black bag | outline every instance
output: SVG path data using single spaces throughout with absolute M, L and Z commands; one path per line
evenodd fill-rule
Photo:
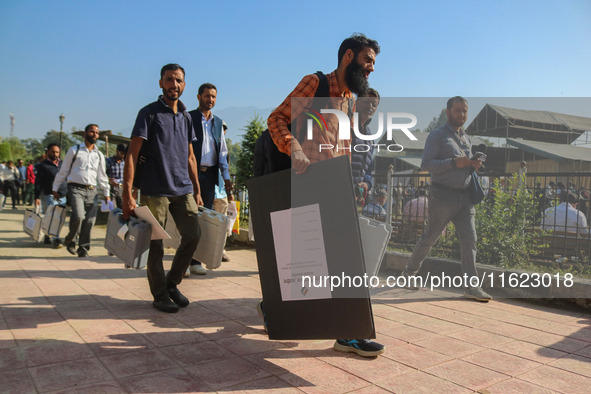
M 475 205 L 479 204 L 485 197 L 485 193 L 479 181 L 479 178 L 476 172 L 472 172 L 471 176 L 471 180 L 468 188 L 469 190 L 472 203 Z

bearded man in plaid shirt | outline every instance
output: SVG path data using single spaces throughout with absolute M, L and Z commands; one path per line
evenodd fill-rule
M 325 115 L 326 129 L 322 131 L 315 124 L 311 139 L 296 138 L 305 134 L 305 122 L 295 122 L 306 109 L 311 106 L 320 84 L 320 75 L 312 74 L 304 77 L 296 87 L 274 111 L 269 117 L 267 123 L 270 134 L 279 151 L 291 157 L 292 167 L 300 174 L 305 172 L 311 163 L 343 155 L 351 155 L 351 140 L 339 140 L 338 118 L 333 115 Z M 326 75 L 329 96 L 326 107 L 351 114 L 355 108 L 354 93 L 361 97 L 369 87 L 368 77 L 374 70 L 375 59 L 381 50 L 378 43 L 362 34 L 354 34 L 342 42 L 338 52 L 338 65 L 336 70 Z M 335 350 L 343 352 L 353 352 L 364 357 L 374 357 L 384 352 L 384 345 L 365 339 L 338 339 L 333 346 Z M 259 310 L 263 312 L 262 301 L 259 305 Z M 324 149 L 330 145 L 331 149 Z

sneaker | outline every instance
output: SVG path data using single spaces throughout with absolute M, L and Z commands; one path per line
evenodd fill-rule
M 79 249 L 77 252 L 79 258 L 84 258 L 89 256 L 88 252 L 84 249 Z
M 76 249 L 76 247 L 74 243 L 73 242 L 71 243 L 66 243 L 65 245 L 67 250 L 70 254 L 75 255 L 77 254 Z
M 62 240 L 58 238 L 54 238 L 52 244 L 54 249 L 58 249 L 63 248 L 63 244 Z
M 230 258 L 225 254 L 227 253 L 223 253 L 222 256 L 222 262 L 229 262 L 230 260 Z
M 206 275 L 207 273 L 205 268 L 200 264 L 195 264 L 197 265 L 190 265 L 189 270 L 190 268 L 190 273 L 192 273 L 198 275 Z
M 471 287 L 467 289 L 466 289 L 464 293 L 464 297 L 469 299 L 473 299 L 477 301 L 483 302 L 487 302 L 491 300 L 493 298 L 492 297 L 479 287 Z
M 358 340 L 354 339 L 350 340 L 343 339 L 339 339 L 334 342 L 333 349 L 340 352 L 352 352 L 357 354 L 363 357 L 376 357 L 384 352 L 384 346 L 376 342 L 366 339 L 362 339 Z
M 186 278 L 190 277 L 191 274 L 190 267 L 188 267 L 183 276 Z
M 180 307 L 169 298 L 167 297 L 166 299 L 158 300 L 154 300 L 153 303 L 153 307 L 163 312 L 170 313 L 174 313 L 178 312 L 179 308 Z
M 185 307 L 189 305 L 189 300 L 177 289 L 179 288 L 173 288 L 168 290 L 170 298 L 174 303 L 180 307 Z
M 260 317 L 263 319 L 264 327 L 265 332 L 268 332 L 267 326 L 267 322 L 266 315 L 263 309 L 263 301 L 259 301 L 261 302 L 257 303 L 257 311 Z

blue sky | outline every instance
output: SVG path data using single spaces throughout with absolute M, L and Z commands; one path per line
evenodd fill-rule
M 197 106 L 196 89 L 202 82 L 212 82 L 218 86 L 217 110 L 239 107 L 271 108 L 278 105 L 304 75 L 320 70 L 330 73 L 336 66 L 338 45 L 353 32 L 361 32 L 379 41 L 382 49 L 369 82 L 385 97 L 448 97 L 458 94 L 469 97 L 591 97 L 591 2 L 586 0 L 546 1 L 332 1 L 220 1 L 216 2 L 178 1 L 7 1 L 0 3 L 0 138 L 9 136 L 9 112 L 16 115 L 15 135 L 20 138 L 41 138 L 48 129 L 59 129 L 58 115 L 63 112 L 66 116 L 64 131 L 92 122 L 129 136 L 138 109 L 157 98 L 160 66 L 174 61 L 185 67 L 187 85 L 182 99 L 191 109 Z

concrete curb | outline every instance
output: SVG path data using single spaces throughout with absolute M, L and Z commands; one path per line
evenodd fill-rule
M 479 276 L 485 278 L 483 288 L 497 298 L 516 298 L 530 300 L 534 302 L 553 303 L 558 303 L 562 305 L 574 305 L 591 311 L 591 280 L 573 277 L 572 282 L 566 281 L 563 275 L 558 276 L 547 274 L 543 277 L 546 283 L 536 286 L 537 282 L 529 271 L 519 270 L 481 264 L 477 264 Z M 428 272 L 431 277 L 440 276 L 444 273 L 448 276 L 462 276 L 461 262 L 443 258 L 427 257 L 424 262 L 418 274 L 425 278 Z M 392 251 L 385 254 L 380 271 L 381 274 L 389 275 L 403 271 L 410 257 L 410 253 Z M 504 286 L 501 286 L 501 278 L 504 279 Z M 490 286 L 492 279 L 494 286 Z

